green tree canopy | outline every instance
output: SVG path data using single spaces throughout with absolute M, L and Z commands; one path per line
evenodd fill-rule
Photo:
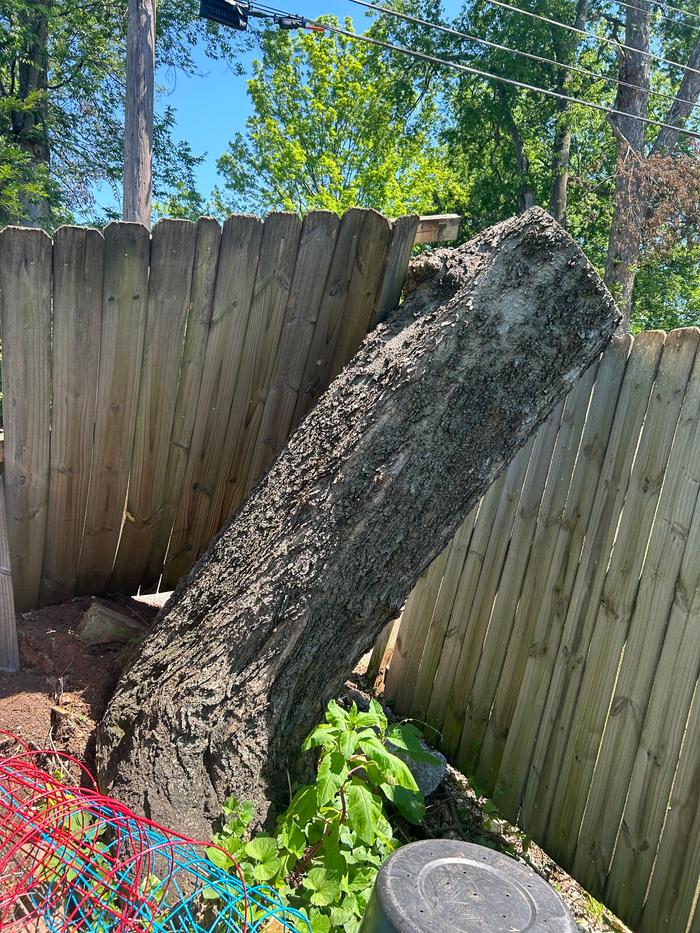
M 448 149 L 438 140 L 439 114 L 432 70 L 406 69 L 406 61 L 348 37 L 267 30 L 262 37 L 261 59 L 255 62 L 248 86 L 254 109 L 244 134 L 237 134 L 217 165 L 225 183 L 216 200 L 220 209 L 283 209 L 304 212 L 314 208 L 342 211 L 353 205 L 375 208 L 392 216 L 411 211 L 426 212 L 464 196 L 466 183 L 453 168 Z M 335 26 L 339 21 L 329 17 L 323 21 Z M 349 19 L 344 28 L 353 30 Z

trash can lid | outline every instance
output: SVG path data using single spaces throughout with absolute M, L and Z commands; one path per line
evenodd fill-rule
M 378 875 L 375 892 L 375 904 L 391 928 L 402 933 L 443 933 L 447 930 L 457 933 L 567 933 L 576 933 L 577 927 L 569 910 L 557 893 L 538 875 L 526 866 L 491 849 L 457 840 L 428 840 L 407 844 L 393 854 Z

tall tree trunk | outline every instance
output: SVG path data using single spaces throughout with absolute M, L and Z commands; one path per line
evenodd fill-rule
M 127 803 L 188 833 L 205 834 L 229 793 L 253 801 L 259 820 L 287 800 L 288 777 L 299 773 L 297 755 L 302 736 L 321 718 L 325 705 L 384 626 L 396 616 L 420 573 L 451 538 L 465 515 L 612 336 L 619 316 L 610 296 L 576 244 L 546 213 L 538 208 L 488 230 L 464 246 L 424 255 L 414 269 L 406 302 L 367 338 L 357 355 L 326 392 L 259 486 L 177 589 L 120 682 L 100 728 L 98 758 L 101 783 Z
M 500 101 L 502 113 L 510 135 L 513 145 L 519 184 L 517 199 L 518 210 L 522 213 L 536 205 L 536 195 L 531 178 L 529 159 L 526 153 L 523 140 L 510 108 L 507 95 L 500 85 L 497 90 Z
M 566 228 L 570 156 L 572 137 L 570 125 L 571 102 L 558 98 L 556 126 L 552 158 L 552 182 L 550 192 L 550 212 L 556 221 Z M 571 38 L 573 34 L 561 35 L 562 31 L 554 27 L 552 37 L 557 59 L 567 65 L 572 64 L 579 44 L 578 36 Z M 589 6 L 589 0 L 578 0 L 574 25 L 576 29 L 582 30 L 587 22 Z M 572 72 L 562 67 L 557 74 L 557 91 L 566 95 L 571 84 Z
M 620 78 L 628 84 L 618 84 L 615 108 L 627 115 L 610 117 L 617 140 L 615 205 L 609 240 L 605 274 L 605 281 L 615 296 L 623 315 L 619 332 L 627 332 L 629 325 L 632 295 L 641 245 L 642 228 L 646 207 L 641 195 L 642 187 L 640 182 L 644 156 L 645 122 L 634 117 L 646 118 L 648 110 L 649 84 L 649 59 L 645 53 L 649 51 L 649 22 L 651 5 L 649 0 L 639 0 L 627 7 L 625 44 L 640 51 L 620 50 Z
M 156 15 L 155 0 L 129 0 L 128 11 L 127 65 L 125 117 L 123 194 L 123 220 L 139 222 L 150 228 L 152 205 L 152 172 L 154 109 L 155 27 Z
M 27 0 L 21 12 L 20 17 L 28 38 L 23 57 L 18 66 L 17 98 L 24 103 L 34 97 L 36 103 L 29 108 L 23 107 L 12 112 L 11 117 L 13 135 L 18 145 L 28 153 L 34 163 L 49 166 L 50 152 L 47 127 L 48 99 L 48 26 L 49 4 L 46 0 Z M 40 225 L 48 220 L 48 206 L 45 200 L 22 194 L 21 199 L 27 224 Z

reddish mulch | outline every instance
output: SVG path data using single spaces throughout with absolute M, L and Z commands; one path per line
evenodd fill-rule
M 94 771 L 95 729 L 114 690 L 118 676 L 133 649 L 120 644 L 90 646 L 81 641 L 78 634 L 78 625 L 91 597 L 80 597 L 17 616 L 21 671 L 14 674 L 0 672 L 0 729 L 14 733 L 34 747 L 45 748 L 53 746 L 76 757 Z M 150 621 L 158 609 L 123 597 L 106 599 L 118 610 L 146 622 Z

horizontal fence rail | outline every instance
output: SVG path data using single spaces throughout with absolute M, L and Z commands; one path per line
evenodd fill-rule
M 160 221 L 151 234 L 139 224 L 115 223 L 100 231 L 67 225 L 50 238 L 38 229 L 8 227 L 0 233 L 0 307 L 3 371 L 5 503 L 9 560 L 18 610 L 79 594 L 173 587 L 260 478 L 322 392 L 354 354 L 369 329 L 397 305 L 414 242 L 457 236 L 456 219 L 404 217 L 392 222 L 372 210 L 351 209 L 342 217 L 316 210 L 303 218 L 282 212 L 265 217 L 231 216 L 221 228 L 214 219 Z M 13 608 L 0 606 L 0 667 L 16 665 L 16 646 L 9 622 Z M 1 553 L 3 580 L 8 562 Z
M 487 493 L 448 546 L 424 574 L 406 604 L 385 682 L 386 695 L 399 711 L 434 726 L 441 748 L 494 802 L 593 893 L 639 933 L 700 931 L 700 911 L 696 908 L 700 860 L 700 697 L 697 690 L 700 656 L 700 331 L 689 328 L 617 338 Z

